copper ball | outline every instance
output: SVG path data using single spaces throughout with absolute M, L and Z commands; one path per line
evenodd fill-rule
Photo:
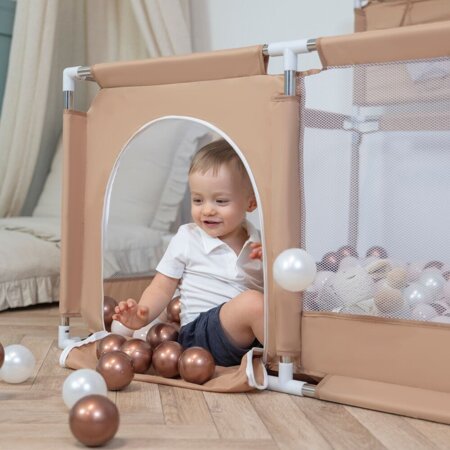
M 368 249 L 366 253 L 366 257 L 375 257 L 377 258 L 384 259 L 388 258 L 388 254 L 386 250 L 383 247 L 379 246 L 373 246 Z
M 441 270 L 444 265 L 443 262 L 438 261 L 434 260 L 432 261 L 431 261 L 426 264 L 425 263 L 424 269 L 432 268 L 436 268 L 439 270 Z
M 97 342 L 96 353 L 98 359 L 105 354 L 114 351 L 119 351 L 126 340 L 124 336 L 116 334 L 109 334 Z
M 154 351 L 152 360 L 155 371 L 158 375 L 168 378 L 176 377 L 179 373 L 178 368 L 178 361 L 180 357 L 183 350 L 182 346 L 178 342 L 174 341 L 165 341 L 158 346 Z
M 111 325 L 113 320 L 112 315 L 113 317 L 115 307 L 118 306 L 118 302 L 113 298 L 108 296 L 104 296 L 103 307 L 103 314 L 105 330 L 107 331 L 111 331 Z
M 324 255 L 323 256 L 321 261 L 319 264 L 319 268 L 322 270 L 331 271 L 336 272 L 338 269 L 340 260 L 336 252 L 329 252 Z
M 180 322 L 180 318 L 181 304 L 180 297 L 176 297 L 171 300 L 168 305 L 166 309 L 167 315 L 167 319 L 171 322 L 181 323 Z
M 215 368 L 215 362 L 210 352 L 204 348 L 195 346 L 187 349 L 183 352 L 179 360 L 179 371 L 180 375 L 185 381 L 197 384 L 202 384 L 211 379 L 214 374 Z
M 139 339 L 131 339 L 122 344 L 121 351 L 127 354 L 131 358 L 133 365 L 135 373 L 146 373 L 150 367 L 152 358 L 152 349 L 148 343 Z
M 121 351 L 113 351 L 102 355 L 97 364 L 96 369 L 104 378 L 108 389 L 113 391 L 122 390 L 130 384 L 133 378 L 134 374 L 133 364 L 131 359 L 128 355 Z
M 2 367 L 4 360 L 4 348 L 0 342 L 0 368 Z
M 341 260 L 346 257 L 351 256 L 357 258 L 358 258 L 358 254 L 355 248 L 349 245 L 345 245 L 345 246 L 340 247 L 336 252 L 338 259 Z
M 169 324 L 165 323 L 159 323 L 150 328 L 147 335 L 147 341 L 154 350 L 157 347 L 162 343 L 168 341 L 177 341 L 178 337 L 178 332 L 175 327 Z
M 86 446 L 101 446 L 105 444 L 113 438 L 117 431 L 119 426 L 119 413 L 117 407 L 111 400 L 104 396 L 100 395 L 89 395 L 77 401 L 71 409 L 69 415 L 69 425 L 72 433 L 76 439 Z

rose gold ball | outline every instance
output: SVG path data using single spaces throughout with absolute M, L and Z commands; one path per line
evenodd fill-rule
M 322 256 L 323 257 L 319 265 L 321 269 L 322 270 L 326 270 L 336 272 L 338 269 L 340 260 L 336 252 L 329 252 Z
M 176 297 L 171 300 L 168 305 L 166 309 L 167 315 L 168 320 L 172 322 L 180 323 L 180 318 L 181 304 L 180 297 Z
M 176 341 L 178 338 L 178 332 L 175 327 L 169 324 L 165 323 L 159 323 L 150 328 L 147 335 L 147 341 L 153 349 L 154 349 L 163 342 L 168 341 Z
M 109 334 L 97 342 L 96 353 L 98 359 L 105 354 L 114 351 L 119 351 L 126 340 L 126 337 L 116 334 Z
M 119 426 L 119 413 L 117 407 L 111 400 L 104 396 L 100 395 L 89 395 L 77 401 L 71 409 L 69 415 L 69 424 L 72 434 L 83 444 L 87 446 L 101 446 L 105 444 L 113 438 L 117 431 Z
M 185 381 L 197 384 L 202 384 L 211 379 L 214 374 L 215 368 L 215 362 L 210 352 L 202 347 L 192 347 L 185 350 L 182 354 L 179 360 L 179 369 L 180 375 Z
M 133 365 L 135 373 L 146 373 L 150 367 L 152 358 L 152 349 L 148 343 L 139 339 L 131 339 L 122 344 L 121 350 L 125 353 L 131 358 Z
M 104 378 L 108 389 L 113 391 L 122 390 L 130 384 L 133 378 L 134 374 L 133 364 L 131 359 L 128 355 L 121 351 L 113 351 L 102 355 L 97 364 L 96 369 Z
M 181 345 L 175 341 L 165 341 L 158 346 L 154 351 L 152 360 L 154 369 L 157 374 L 164 377 L 171 378 L 175 377 L 179 374 L 178 369 L 178 361 L 180 357 L 183 350 Z
M 424 269 L 431 268 L 436 268 L 439 270 L 441 270 L 444 265 L 443 262 L 438 261 L 434 260 L 435 261 L 431 261 L 426 264 L 425 263 Z
M 103 314 L 105 330 L 107 331 L 111 331 L 111 325 L 113 320 L 112 315 L 113 317 L 115 307 L 118 305 L 117 301 L 113 298 L 109 296 L 104 296 L 103 307 Z
M 0 342 L 0 368 L 2 367 L 4 360 L 4 348 Z
M 373 246 L 369 248 L 366 253 L 366 257 L 374 257 L 382 259 L 386 259 L 388 257 L 388 253 L 387 252 L 383 247 L 379 246 Z
M 345 246 L 340 247 L 336 252 L 338 259 L 341 260 L 346 257 L 351 256 L 357 258 L 358 258 L 358 254 L 355 248 L 349 245 L 345 245 Z

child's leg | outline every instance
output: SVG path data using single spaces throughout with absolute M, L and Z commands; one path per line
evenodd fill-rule
M 219 317 L 222 326 L 227 336 L 233 344 L 241 348 L 245 348 L 251 345 L 256 337 L 262 344 L 264 340 L 264 333 L 263 329 L 264 323 L 264 298 L 262 293 L 254 290 L 249 290 L 242 293 L 222 306 Z

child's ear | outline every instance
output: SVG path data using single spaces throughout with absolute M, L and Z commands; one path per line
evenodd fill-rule
M 257 204 L 256 199 L 254 195 L 252 195 L 249 199 L 247 210 L 247 212 L 251 212 L 255 210 L 257 208 Z

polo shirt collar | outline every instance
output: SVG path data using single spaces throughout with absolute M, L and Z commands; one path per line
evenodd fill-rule
M 201 237 L 204 248 L 206 253 L 209 253 L 215 249 L 223 245 L 228 245 L 218 238 L 209 236 L 205 231 L 198 227 Z M 251 242 L 259 242 L 260 240 L 258 231 L 254 225 L 250 221 L 246 220 L 244 225 L 247 230 L 249 236 L 247 240 L 244 244 L 244 246 Z

